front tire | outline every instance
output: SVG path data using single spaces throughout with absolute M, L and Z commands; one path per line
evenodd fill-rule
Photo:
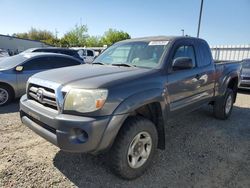
M 133 117 L 129 117 L 125 122 L 118 135 L 113 145 L 109 154 L 110 156 L 110 162 L 111 168 L 114 172 L 116 174 L 125 179 L 133 179 L 138 177 L 142 175 L 145 171 L 152 161 L 153 156 L 156 151 L 158 142 L 158 136 L 156 128 L 154 124 L 150 121 L 142 117 L 135 116 Z
M 233 104 L 236 96 L 232 89 L 227 88 L 226 93 L 225 92 L 224 96 L 220 97 L 215 101 L 214 108 L 214 115 L 216 118 L 224 120 L 229 118 L 231 114 L 233 108 Z
M 0 85 L 0 106 L 3 106 L 7 104 L 12 101 L 13 97 L 14 96 L 12 91 L 9 87 L 2 85 Z

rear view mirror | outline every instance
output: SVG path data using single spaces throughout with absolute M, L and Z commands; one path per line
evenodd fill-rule
M 17 66 L 15 70 L 18 72 L 22 72 L 23 70 L 23 66 Z
M 180 57 L 175 59 L 174 58 L 173 65 L 173 69 L 174 71 L 179 70 L 192 69 L 193 67 L 193 63 L 191 58 L 185 57 Z

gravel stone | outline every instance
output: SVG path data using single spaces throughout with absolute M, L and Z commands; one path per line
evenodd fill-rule
M 242 91 L 239 94 L 230 119 L 225 121 L 215 119 L 212 115 L 212 107 L 205 107 L 195 111 L 190 114 L 186 114 L 175 120 L 170 122 L 166 128 L 166 150 L 157 152 L 152 165 L 142 177 L 132 181 L 123 180 L 113 175 L 108 167 L 107 160 L 108 154 L 96 156 L 85 154 L 75 154 L 63 152 L 34 133 L 26 127 L 20 122 L 18 101 L 4 107 L 0 107 L 0 187 L 170 187 L 250 187 L 250 96 L 250 92 Z

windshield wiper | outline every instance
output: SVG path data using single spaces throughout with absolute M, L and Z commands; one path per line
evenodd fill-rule
M 102 65 L 106 65 L 104 63 L 98 62 L 94 62 L 92 64 Z
M 114 66 L 118 66 L 131 67 L 135 67 L 137 66 L 125 63 L 119 63 L 115 64 L 110 64 Z

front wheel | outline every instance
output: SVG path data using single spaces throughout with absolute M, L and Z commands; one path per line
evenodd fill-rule
M 112 169 L 115 173 L 123 178 L 128 179 L 133 179 L 138 177 L 142 175 L 150 164 L 157 147 L 158 139 L 157 131 L 155 125 L 150 121 L 142 117 L 129 117 L 125 122 L 118 135 L 110 152 L 110 164 Z
M 233 90 L 228 88 L 226 92 L 223 97 L 218 98 L 215 102 L 214 107 L 214 115 L 216 118 L 224 120 L 228 118 L 231 114 L 233 108 L 233 104 L 235 99 L 235 95 L 233 91 Z
M 13 93 L 9 87 L 3 86 L 0 85 L 0 106 L 3 106 L 9 103 L 13 98 Z

